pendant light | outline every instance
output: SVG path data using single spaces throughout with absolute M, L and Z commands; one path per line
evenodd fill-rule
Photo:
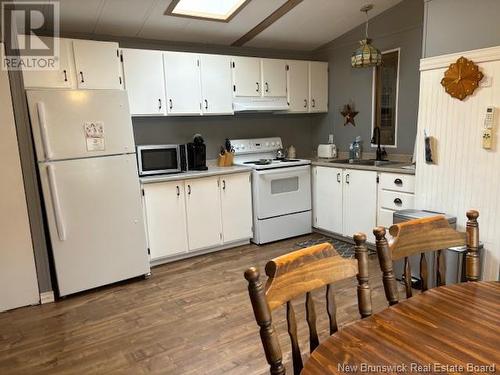
M 373 4 L 369 4 L 362 7 L 360 11 L 366 13 L 365 39 L 361 40 L 360 45 L 353 53 L 351 57 L 351 63 L 352 67 L 356 68 L 360 68 L 377 66 L 381 65 L 382 57 L 380 51 L 371 44 L 371 40 L 368 36 L 368 12 L 373 9 Z

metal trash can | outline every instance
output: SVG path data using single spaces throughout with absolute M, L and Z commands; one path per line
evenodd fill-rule
M 446 275 L 445 280 L 446 284 L 458 283 L 465 280 L 465 260 L 466 246 L 448 248 L 444 253 L 446 268 Z M 456 217 L 438 212 L 424 210 L 408 209 L 393 212 L 393 223 L 396 223 L 438 215 L 444 215 L 452 228 L 456 229 Z M 436 252 L 426 252 L 426 256 L 428 267 L 428 287 L 436 286 L 436 275 L 437 271 Z M 412 284 L 421 284 L 420 275 L 420 255 L 414 255 L 409 258 L 412 276 Z M 402 280 L 404 271 L 404 259 L 394 261 L 394 267 L 395 275 L 398 280 Z M 481 255 L 482 243 L 479 247 L 480 257 Z

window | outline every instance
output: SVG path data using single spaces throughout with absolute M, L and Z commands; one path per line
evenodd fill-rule
M 172 0 L 172 1 L 165 13 L 167 15 L 196 18 L 224 22 L 228 22 L 251 0 Z
M 399 57 L 400 51 L 399 48 L 394 50 L 388 51 L 382 53 L 382 65 L 374 68 L 373 87 L 373 117 L 372 130 L 377 127 L 380 129 L 381 145 L 392 147 L 397 147 L 397 113 L 398 99 L 399 77 Z

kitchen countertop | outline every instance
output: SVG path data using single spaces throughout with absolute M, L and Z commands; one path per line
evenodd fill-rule
M 230 174 L 248 172 L 252 171 L 252 167 L 234 165 L 229 167 L 219 167 L 215 165 L 208 164 L 208 170 L 204 171 L 186 171 L 181 173 L 167 174 L 157 175 L 153 176 L 139 177 L 141 183 L 144 184 L 157 182 L 174 181 L 191 179 Z
M 336 163 L 335 160 L 337 159 L 323 159 L 317 158 L 312 160 L 312 165 L 339 168 L 349 169 L 368 170 L 382 172 L 397 173 L 415 175 L 415 168 L 409 169 L 401 167 L 411 166 L 411 163 L 403 162 L 394 162 L 390 164 L 381 166 L 360 165 L 354 164 Z

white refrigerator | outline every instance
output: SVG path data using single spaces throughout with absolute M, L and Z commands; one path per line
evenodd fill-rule
M 33 133 L 59 291 L 62 296 L 142 275 L 148 274 L 150 270 L 131 119 L 126 91 L 117 90 L 28 90 L 27 95 Z

